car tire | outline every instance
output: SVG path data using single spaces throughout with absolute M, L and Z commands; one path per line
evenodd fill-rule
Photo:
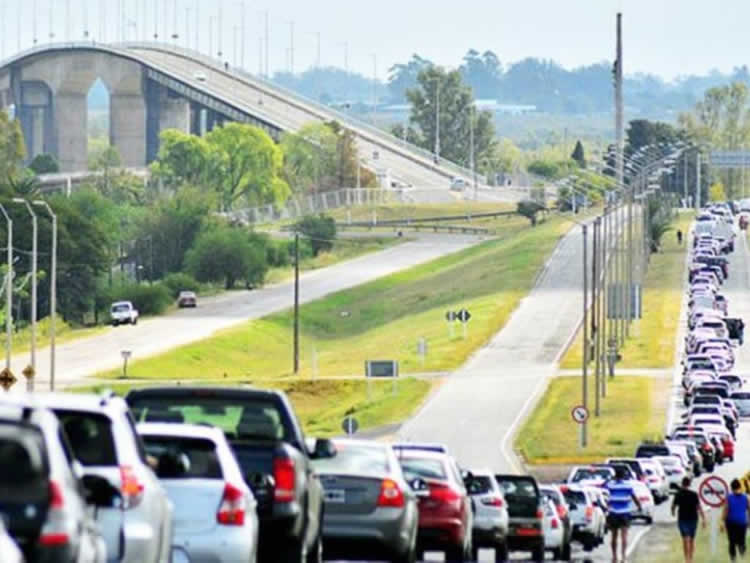
M 468 560 L 465 551 L 465 547 L 456 547 L 449 549 L 445 549 L 445 563 L 463 563 Z
M 495 548 L 495 563 L 506 563 L 509 558 L 509 552 L 507 542 Z
M 569 541 L 563 545 L 559 558 L 562 561 L 570 561 L 572 557 L 571 546 L 571 542 Z

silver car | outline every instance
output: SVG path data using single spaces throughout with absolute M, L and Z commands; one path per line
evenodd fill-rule
M 255 498 L 243 479 L 242 472 L 222 430 L 218 428 L 200 425 L 161 423 L 140 423 L 137 429 L 144 442 L 147 453 L 159 460 L 158 476 L 174 507 L 174 546 L 185 553 L 192 562 L 231 563 L 255 563 L 257 558 L 258 534 L 258 521 Z
M 396 562 L 410 562 L 415 560 L 419 515 L 417 494 L 422 491 L 427 492 L 427 484 L 416 480 L 410 485 L 405 479 L 395 453 L 388 445 L 374 442 L 341 439 L 334 441 L 338 454 L 333 458 L 314 461 L 315 471 L 319 474 L 324 490 L 325 509 L 323 523 L 324 546 L 328 557 L 335 554 L 348 559 L 354 558 L 379 559 L 375 555 Z
M 509 521 L 508 509 L 504 494 L 491 471 L 487 470 L 473 471 L 468 490 L 471 497 L 474 512 L 473 527 L 473 547 L 475 551 L 474 559 L 478 560 L 476 553 L 479 548 L 494 548 L 496 561 L 506 561 L 508 557 L 508 549 L 507 540 Z
M 98 510 L 97 523 L 106 541 L 108 554 L 123 554 L 119 561 L 126 563 L 165 563 L 170 561 L 172 540 L 172 505 L 148 461 L 142 442 L 136 433 L 135 424 L 125 401 L 113 394 L 34 393 L 33 395 L 14 395 L 15 400 L 47 407 L 57 415 L 72 447 L 74 458 L 83 466 L 85 473 L 102 477 L 119 489 L 122 497 L 122 505 Z
M 734 403 L 737 409 L 740 418 L 750 417 L 750 391 L 736 391 L 731 394 L 730 398 Z

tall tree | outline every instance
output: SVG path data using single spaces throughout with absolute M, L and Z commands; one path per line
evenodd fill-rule
M 439 121 L 440 156 L 465 166 L 469 166 L 470 156 L 470 132 L 473 124 L 474 134 L 475 160 L 479 163 L 490 157 L 494 142 L 494 126 L 492 114 L 486 111 L 478 112 L 474 110 L 471 88 L 465 84 L 458 70 L 447 71 L 439 67 L 431 67 L 420 72 L 418 79 L 418 87 L 407 91 L 407 96 L 411 104 L 410 123 L 419 129 L 421 146 L 428 150 L 434 150 L 437 133 L 437 125 Z
M 626 153 L 631 154 L 644 146 L 656 144 L 664 142 L 668 143 L 672 143 L 680 139 L 681 136 L 680 131 L 670 124 L 664 122 L 652 121 L 645 119 L 636 119 L 630 121 L 626 132 Z
M 495 53 L 489 50 L 480 55 L 478 51 L 470 49 L 464 57 L 462 65 L 460 69 L 462 75 L 467 84 L 469 84 L 476 95 L 481 98 L 487 98 L 498 99 L 500 91 L 500 84 L 502 77 L 502 66 L 499 59 Z
M 154 177 L 162 181 L 165 186 L 174 190 L 185 184 L 197 186 L 206 183 L 214 176 L 214 172 L 211 168 L 215 163 L 210 157 L 211 148 L 205 139 L 195 135 L 188 134 L 176 129 L 167 129 L 160 134 L 160 145 L 157 159 L 151 164 L 151 170 Z
M 8 114 L 5 109 L 0 109 L 0 182 L 4 182 L 11 178 L 17 176 L 21 169 L 22 161 L 26 155 L 26 152 L 19 120 L 10 120 Z
M 419 73 L 426 69 L 435 65 L 432 62 L 417 55 L 413 54 L 410 60 L 406 64 L 401 63 L 393 65 L 389 70 L 388 89 L 392 102 L 397 103 L 408 101 L 407 96 L 407 91 L 417 86 Z
M 577 162 L 580 168 L 586 168 L 586 162 L 584 148 L 580 140 L 578 140 L 575 146 L 573 153 L 571 154 L 571 158 Z

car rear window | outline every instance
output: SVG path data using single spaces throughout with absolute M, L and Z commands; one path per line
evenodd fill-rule
M 390 471 L 387 454 L 384 447 L 336 442 L 336 457 L 313 461 L 316 471 L 325 474 L 335 474 L 339 473 L 369 476 L 382 476 Z
M 206 424 L 221 428 L 230 439 L 269 440 L 288 440 L 292 434 L 285 422 L 276 404 L 272 400 L 219 397 L 197 393 L 193 395 L 181 395 L 162 398 L 146 398 L 137 400 L 131 407 L 137 422 L 165 422 L 199 424 Z
M 563 495 L 567 503 L 571 505 L 586 505 L 587 501 L 586 497 L 583 491 L 574 490 L 568 489 L 563 489 Z
M 48 470 L 41 449 L 41 443 L 37 444 L 38 451 L 31 451 L 32 443 L 27 440 L 20 440 L 8 437 L 0 437 L 0 489 L 24 486 L 46 476 Z
M 475 476 L 472 480 L 472 494 L 486 494 L 492 492 L 494 488 L 492 480 L 489 476 L 483 475 L 485 476 Z
M 538 498 L 538 492 L 533 481 L 526 479 L 513 479 L 498 477 L 496 479 L 507 497 L 520 498 Z
M 434 479 L 446 480 L 448 478 L 444 461 L 443 460 L 432 458 L 423 458 L 411 457 L 403 457 L 399 459 L 402 470 L 406 479 L 410 481 L 415 478 Z
M 102 414 L 78 411 L 54 409 L 54 411 L 58 418 L 67 437 L 76 459 L 84 466 L 117 466 L 118 462 L 110 419 Z
M 736 393 L 732 393 L 731 397 L 732 399 L 745 400 L 750 400 L 750 392 L 734 392 Z
M 607 479 L 611 477 L 611 472 L 604 468 L 580 468 L 574 473 L 572 481 L 576 481 L 598 479 Z
M 223 474 L 214 442 L 204 438 L 187 438 L 171 436 L 144 435 L 143 440 L 147 453 L 158 459 L 166 454 L 170 454 L 174 457 L 179 457 L 188 463 L 183 463 L 183 468 L 175 467 L 165 475 L 163 470 L 160 477 L 164 478 L 183 479 L 195 478 L 208 479 L 223 479 Z M 161 463 L 160 470 L 165 466 Z

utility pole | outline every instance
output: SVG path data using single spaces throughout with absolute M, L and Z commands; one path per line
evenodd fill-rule
M 695 209 L 697 213 L 700 210 L 701 206 L 701 156 L 700 152 L 697 152 L 696 157 L 696 174 L 695 197 Z
M 55 391 L 56 357 L 56 291 L 57 285 L 56 281 L 57 277 L 57 217 L 47 202 L 42 200 L 32 202 L 36 205 L 44 207 L 50 216 L 52 221 L 51 261 L 50 294 L 50 391 Z
M 31 331 L 30 354 L 30 364 L 35 375 L 36 372 L 36 335 L 37 313 L 37 241 L 38 237 L 37 220 L 37 216 L 28 200 L 22 198 L 14 197 L 11 201 L 25 205 L 32 220 L 32 258 L 31 289 Z M 27 391 L 34 391 L 34 375 L 27 377 Z
M 606 363 L 604 360 L 604 355 L 607 349 L 608 338 L 611 337 L 608 328 L 607 312 L 609 308 L 608 298 L 609 280 L 609 262 L 610 252 L 609 239 L 610 207 L 609 202 L 605 200 L 605 205 L 603 219 L 603 234 L 601 248 L 601 261 L 602 269 L 600 295 L 601 294 L 599 311 L 600 315 L 600 336 L 599 353 L 602 364 L 602 372 L 600 376 L 600 386 L 598 391 L 602 398 L 606 398 Z
M 223 54 L 223 0 L 219 0 L 218 21 L 217 33 L 218 53 L 218 57 L 221 61 Z
M 684 207 L 687 208 L 688 206 L 688 199 L 689 195 L 688 184 L 688 154 L 686 149 L 683 154 L 683 173 L 684 179 L 683 177 L 684 183 Z
M 436 165 L 439 160 L 440 154 L 440 77 L 438 76 L 436 80 L 436 99 L 435 104 L 436 108 L 435 115 L 435 128 L 436 132 L 435 141 L 435 159 Z
M 617 12 L 616 21 L 616 45 L 615 90 L 615 122 L 616 144 L 616 183 L 621 186 L 624 185 L 624 161 L 623 157 L 624 147 L 624 123 L 623 90 L 623 59 L 622 36 L 622 14 Z
M 240 5 L 241 9 L 241 30 L 240 47 L 241 51 L 240 60 L 240 65 L 243 70 L 245 69 L 245 53 L 246 49 L 245 38 L 246 33 L 245 14 L 245 3 L 242 1 Z
M 372 54 L 373 62 L 373 116 L 372 120 L 374 125 L 376 125 L 377 117 L 377 106 L 378 102 L 377 91 L 377 54 Z
M 293 333 L 293 371 L 296 376 L 299 371 L 299 233 L 295 231 L 295 244 L 294 248 L 295 254 L 294 291 L 294 310 Z
M 11 369 L 12 341 L 12 304 L 13 282 L 13 223 L 4 206 L 0 203 L 0 211 L 5 218 L 7 229 L 7 257 L 6 292 L 6 317 L 5 321 L 6 329 L 6 355 L 5 368 L 9 373 Z
M 582 404 L 585 409 L 588 409 L 587 379 L 588 371 L 588 311 L 587 305 L 588 287 L 587 277 L 588 279 L 587 248 L 587 225 L 582 224 L 583 256 L 583 342 L 582 365 Z M 587 444 L 587 420 L 581 424 L 581 447 L 585 448 Z
M 270 78 L 269 59 L 269 40 L 269 12 L 267 9 L 265 12 L 265 74 L 266 78 Z M 318 59 L 320 56 L 320 46 L 318 49 Z
M 599 335 L 600 331 L 599 320 L 599 299 L 600 253 L 600 240 L 601 220 L 598 216 L 594 222 L 593 237 L 592 262 L 592 283 L 591 316 L 591 326 L 592 338 L 595 349 L 595 416 L 600 416 L 600 393 L 599 393 L 601 378 L 600 346 Z
M 290 46 L 289 50 L 290 54 L 289 63 L 289 70 L 291 75 L 295 74 L 294 73 L 294 37 L 295 34 L 294 29 L 294 21 L 289 21 L 290 31 Z
M 477 181 L 475 169 L 475 154 L 474 131 L 474 103 L 470 107 L 469 115 L 470 133 L 470 169 L 472 174 L 474 191 L 474 199 L 477 200 L 478 198 L 478 194 Z

